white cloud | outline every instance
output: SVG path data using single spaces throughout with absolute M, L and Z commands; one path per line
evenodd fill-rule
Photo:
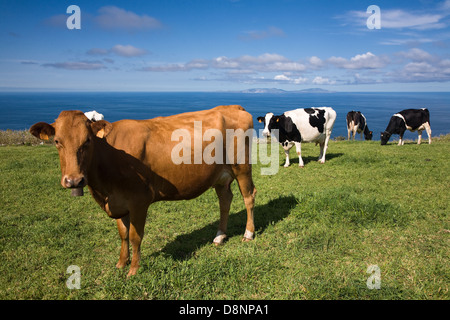
M 274 78 L 274 80 L 284 81 L 288 81 L 291 80 L 290 78 L 285 75 L 276 75 Z
M 130 31 L 137 30 L 149 30 L 161 28 L 162 26 L 161 22 L 155 18 L 149 16 L 144 14 L 143 15 L 139 15 L 131 11 L 127 11 L 123 9 L 119 8 L 115 6 L 104 6 L 99 9 L 99 15 L 94 19 L 100 27 L 107 29 L 122 29 Z
M 441 14 L 429 14 L 413 13 L 397 9 L 399 10 L 383 10 L 381 18 L 381 28 L 409 28 L 421 30 L 432 29 L 438 29 L 446 27 L 445 23 L 439 22 L 445 17 Z
M 401 56 L 411 61 L 393 71 L 385 73 L 387 81 L 396 82 L 450 82 L 450 59 L 444 59 L 436 55 L 432 55 L 423 50 L 415 48 L 405 52 L 399 52 L 397 55 Z
M 274 78 L 274 80 L 284 82 L 282 81 L 295 84 L 303 84 L 307 82 L 308 80 L 308 79 L 303 77 L 293 78 L 288 76 L 284 74 L 279 74 L 281 75 L 276 75 Z
M 301 72 L 306 70 L 307 68 L 304 64 L 290 60 L 283 56 L 276 54 L 267 53 L 257 56 L 246 55 L 235 58 L 231 58 L 224 56 L 222 56 L 208 60 L 200 59 L 191 61 L 187 63 L 174 64 L 170 64 L 148 67 L 141 69 L 144 71 L 186 71 L 196 69 L 205 69 L 209 68 L 214 69 L 222 69 L 240 71 L 244 73 L 261 72 Z
M 130 45 L 122 45 L 118 44 L 111 48 L 111 52 L 112 52 L 120 56 L 127 57 L 133 57 L 145 55 L 148 51 L 141 49 L 137 48 Z
M 324 62 L 319 58 L 316 56 L 311 56 L 308 61 L 311 66 L 311 67 L 316 68 L 320 68 L 324 66 Z
M 267 53 L 255 56 L 247 55 L 236 57 L 221 56 L 211 59 L 197 59 L 182 63 L 174 63 L 155 65 L 140 69 L 143 71 L 158 72 L 183 72 L 203 70 L 210 70 L 210 75 L 203 74 L 195 75 L 196 79 L 215 81 L 230 81 L 244 83 L 277 83 L 282 85 L 293 84 L 299 85 L 303 84 L 328 85 L 345 84 L 349 85 L 366 84 L 391 83 L 450 81 L 450 60 L 417 48 L 386 55 L 376 55 L 371 52 L 361 53 L 348 58 L 333 56 L 325 60 L 315 56 L 295 61 L 291 60 L 284 56 L 272 53 Z M 314 74 L 320 70 L 320 74 Z
M 399 52 L 398 55 L 407 59 L 409 59 L 413 61 L 430 61 L 435 59 L 432 55 L 425 51 L 421 49 L 417 48 L 413 48 L 405 52 Z
M 447 26 L 445 19 L 449 13 L 442 9 L 449 5 L 447 0 L 443 6 L 439 7 L 439 6 L 426 13 L 401 9 L 385 9 L 381 6 L 381 28 L 392 29 L 413 29 L 418 30 L 441 29 Z M 364 10 L 359 11 L 351 11 L 336 18 L 344 20 L 346 23 L 355 24 L 366 28 L 366 22 L 370 15 Z
M 98 56 L 107 55 L 111 53 L 124 57 L 135 57 L 144 55 L 148 53 L 148 51 L 143 49 L 138 48 L 131 45 L 124 45 L 118 44 L 116 45 L 110 49 L 97 48 L 93 48 L 87 51 L 86 54 L 91 55 L 96 55 Z
M 359 54 L 353 57 L 349 60 L 341 57 L 337 57 L 333 56 L 327 60 L 328 62 L 334 65 L 339 68 L 348 69 L 376 69 L 385 67 L 388 63 L 388 57 L 380 57 L 375 55 L 369 52 L 363 54 Z
M 331 80 L 328 78 L 324 78 L 320 76 L 318 76 L 313 79 L 312 83 L 318 85 L 331 85 L 336 83 L 336 81 L 332 80 Z

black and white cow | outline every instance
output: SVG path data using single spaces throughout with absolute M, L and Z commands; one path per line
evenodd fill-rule
M 348 139 L 349 141 L 353 133 L 353 140 L 355 140 L 355 137 L 356 133 L 362 134 L 361 135 L 361 141 L 363 133 L 366 140 L 372 140 L 373 132 L 369 130 L 365 116 L 359 111 L 349 111 L 346 118 L 348 133 Z
M 304 168 L 304 163 L 301 156 L 301 142 L 315 142 L 320 144 L 320 153 L 318 161 L 325 164 L 325 157 L 330 137 L 336 118 L 336 113 L 331 107 L 321 107 L 319 108 L 312 108 L 298 109 L 286 112 L 280 116 L 276 116 L 272 113 L 268 113 L 263 117 L 257 117 L 259 122 L 264 122 L 264 128 L 263 135 L 270 136 L 272 130 L 279 129 L 279 141 L 285 150 L 286 160 L 284 167 L 290 166 L 289 155 L 289 151 L 295 144 L 299 160 L 299 166 Z
M 413 132 L 418 130 L 418 144 L 422 143 L 421 142 L 422 136 L 422 131 L 426 130 L 429 140 L 429 144 L 431 144 L 431 136 L 430 117 L 429 110 L 425 108 L 420 109 L 407 109 L 395 114 L 391 117 L 390 121 L 385 131 L 381 133 L 381 145 L 386 145 L 389 139 L 392 134 L 399 134 L 400 137 L 398 145 L 404 145 L 403 136 L 405 131 L 409 130 Z

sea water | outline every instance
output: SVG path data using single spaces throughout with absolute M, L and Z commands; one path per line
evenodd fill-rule
M 374 140 L 379 140 L 380 132 L 384 131 L 392 115 L 404 109 L 413 108 L 428 108 L 430 112 L 430 119 L 433 136 L 450 133 L 450 93 L 341 93 L 284 93 L 280 94 L 258 93 L 204 92 L 1 92 L 0 97 L 0 130 L 23 130 L 40 121 L 51 123 L 56 119 L 62 110 L 80 110 L 84 112 L 95 110 L 105 116 L 105 120 L 112 122 L 122 119 L 148 119 L 160 116 L 167 116 L 180 113 L 207 109 L 220 105 L 238 104 L 243 106 L 254 117 L 254 126 L 257 131 L 263 129 L 263 125 L 257 122 L 256 118 L 270 112 L 279 115 L 286 111 L 299 108 L 327 106 L 332 108 L 338 113 L 332 134 L 332 138 L 340 136 L 347 137 L 346 120 L 346 113 L 353 110 L 362 112 L 366 117 L 369 129 L 374 132 Z M 406 139 L 417 139 L 417 133 L 408 132 L 404 135 Z M 427 138 L 425 132 L 423 138 Z

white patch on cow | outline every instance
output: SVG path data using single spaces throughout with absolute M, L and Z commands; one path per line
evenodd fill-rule
M 213 243 L 216 244 L 222 244 L 224 241 L 226 237 L 226 234 L 220 230 L 218 230 L 218 231 L 215 238 L 214 237 Z
M 85 112 L 84 114 L 89 120 L 93 121 L 97 121 L 104 120 L 104 118 L 103 114 L 101 114 L 95 111 L 88 111 L 90 112 Z
M 304 167 L 304 163 L 302 158 L 301 155 L 301 143 L 297 142 L 295 142 L 296 150 L 299 160 L 299 167 Z
M 364 126 L 363 128 L 359 128 L 358 132 L 359 132 L 361 136 L 361 140 L 363 140 L 363 136 L 364 132 L 366 129 L 367 125 L 367 121 L 365 116 L 361 113 L 361 115 L 364 119 Z
M 354 134 L 355 136 L 354 130 L 355 124 L 354 126 L 354 122 L 352 119 L 351 121 L 347 123 L 348 135 L 348 139 L 349 141 L 353 133 L 353 140 L 355 139 Z
M 412 127 L 408 126 L 404 117 L 399 113 L 392 115 L 400 118 L 401 118 L 405 124 L 406 128 L 410 131 L 414 131 L 412 129 Z
M 431 144 L 431 135 L 432 133 L 431 128 L 429 122 L 427 122 L 423 124 L 424 127 L 426 131 L 429 138 L 429 144 Z
M 265 116 L 265 127 L 263 131 L 263 135 L 268 137 L 269 135 L 270 137 L 270 132 L 268 128 L 271 118 L 275 115 L 272 113 L 267 113 Z
M 244 234 L 244 238 L 249 240 L 253 240 L 254 233 L 246 229 L 246 230 Z
M 285 150 L 285 153 L 286 159 L 284 167 L 286 168 L 290 166 L 289 154 L 289 150 Z

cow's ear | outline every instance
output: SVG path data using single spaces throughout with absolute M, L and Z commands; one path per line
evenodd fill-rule
M 49 140 L 50 137 L 55 135 L 55 133 L 54 124 L 50 124 L 43 122 L 39 122 L 35 124 L 29 130 L 31 134 L 40 139 L 45 140 Z
M 104 138 L 109 134 L 112 129 L 112 125 L 110 122 L 103 120 L 99 120 L 101 121 L 93 122 L 91 124 L 91 128 L 96 136 L 100 138 Z
M 262 123 L 264 121 L 264 117 L 258 117 L 257 119 L 259 123 Z

